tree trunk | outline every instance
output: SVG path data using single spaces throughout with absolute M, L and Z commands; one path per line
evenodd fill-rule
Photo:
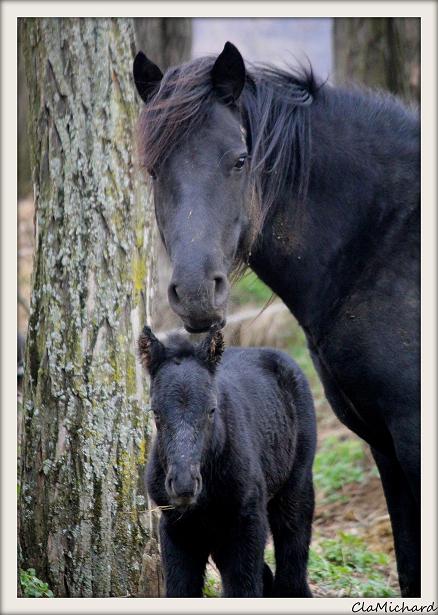
M 135 18 L 135 26 L 136 42 L 138 50 L 143 50 L 151 59 L 155 63 L 164 71 L 171 66 L 179 64 L 190 59 L 192 42 L 192 18 Z
M 334 51 L 336 80 L 340 82 L 351 80 L 364 83 L 369 86 L 388 90 L 410 102 L 420 102 L 420 18 L 335 18 L 334 23 Z
M 133 167 L 134 133 L 139 106 L 131 76 L 134 45 L 134 27 L 131 19 L 25 19 L 21 21 L 29 93 L 30 139 L 36 212 L 33 287 L 26 351 L 23 397 L 23 425 L 19 514 L 19 535 L 23 568 L 34 567 L 38 576 L 47 581 L 55 596 L 85 597 L 122 596 L 159 595 L 160 576 L 151 520 L 141 479 L 149 445 L 148 394 L 136 356 L 136 339 L 146 318 L 150 294 L 151 222 L 152 207 L 144 186 L 135 185 L 139 175 Z

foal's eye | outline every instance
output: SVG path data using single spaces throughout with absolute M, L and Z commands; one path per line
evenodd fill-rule
M 157 411 L 154 411 L 154 419 L 156 424 L 159 424 L 160 422 L 160 417 Z
M 155 170 L 151 168 L 152 169 L 148 169 L 148 173 L 153 180 L 156 180 L 157 176 L 156 172 Z
M 244 167 L 247 156 L 245 155 L 241 155 L 236 161 L 234 165 L 234 168 L 238 170 L 242 169 Z
M 214 407 L 209 409 L 208 414 L 209 418 L 212 419 L 216 410 L 216 408 Z

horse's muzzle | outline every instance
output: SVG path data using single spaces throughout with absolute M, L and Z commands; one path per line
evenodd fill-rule
M 186 323 L 184 323 L 184 327 L 188 332 L 192 334 L 196 334 L 203 333 L 209 331 L 212 326 L 217 326 L 221 329 L 225 327 L 226 323 L 226 318 L 221 319 L 223 320 L 218 321 L 214 321 L 210 323 L 203 325 L 197 325 L 193 326 Z
M 227 278 L 224 274 L 216 272 L 209 277 L 200 280 L 198 276 L 177 276 L 175 272 L 168 289 L 168 297 L 171 308 L 182 320 L 187 331 L 191 333 L 201 333 L 209 330 L 212 325 L 224 326 L 229 293 L 229 284 Z

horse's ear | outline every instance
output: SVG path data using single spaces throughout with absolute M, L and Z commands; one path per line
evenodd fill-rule
M 139 95 L 146 104 L 158 87 L 163 75 L 159 67 L 149 60 L 145 54 L 141 51 L 139 51 L 134 59 L 133 68 L 133 74 L 136 87 Z
M 138 340 L 138 354 L 143 367 L 153 376 L 165 359 L 166 355 L 166 351 L 165 346 L 156 338 L 149 326 L 145 326 Z
M 223 50 L 216 60 L 211 72 L 213 86 L 220 99 L 227 104 L 232 103 L 237 101 L 243 89 L 245 82 L 245 76 L 246 72 L 243 58 L 237 48 L 231 42 L 226 42 Z
M 221 359 L 224 349 L 224 339 L 221 330 L 217 328 L 213 328 L 211 330 L 197 348 L 197 356 L 211 371 L 215 370 Z

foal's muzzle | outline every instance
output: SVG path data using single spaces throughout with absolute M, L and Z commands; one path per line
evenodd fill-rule
M 186 507 L 195 503 L 202 489 L 202 479 L 199 464 L 193 464 L 187 467 L 184 467 L 172 464 L 169 467 L 165 482 L 165 487 L 166 491 L 169 496 L 171 503 L 177 507 Z

